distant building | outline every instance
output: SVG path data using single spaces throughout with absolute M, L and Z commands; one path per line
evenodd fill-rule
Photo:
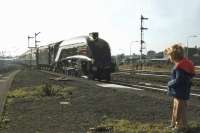
M 200 48 L 195 47 L 193 48 L 188 48 L 188 50 L 186 46 L 185 49 L 185 56 L 189 58 L 191 60 L 193 60 L 191 61 L 195 64 L 193 65 L 200 65 Z

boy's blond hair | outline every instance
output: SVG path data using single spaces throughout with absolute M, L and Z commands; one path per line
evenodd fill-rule
M 182 46 L 182 44 L 178 43 L 179 44 L 175 44 L 170 47 L 171 48 L 167 48 L 164 50 L 164 54 L 171 57 L 172 61 L 178 61 L 184 58 L 184 50 Z

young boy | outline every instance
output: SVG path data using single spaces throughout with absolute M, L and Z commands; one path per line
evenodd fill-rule
M 173 68 L 171 76 L 171 80 L 168 83 L 168 95 L 173 97 L 173 104 L 172 117 L 171 126 L 173 130 L 181 130 L 187 127 L 186 111 L 187 105 L 187 100 L 189 100 L 191 84 L 192 84 L 191 80 L 194 75 L 195 75 L 194 68 L 194 67 L 191 61 L 184 57 L 184 51 L 183 47 L 179 44 L 176 44 L 171 47 L 166 49 L 165 49 L 164 53 L 168 56 L 171 62 L 175 64 L 174 68 Z

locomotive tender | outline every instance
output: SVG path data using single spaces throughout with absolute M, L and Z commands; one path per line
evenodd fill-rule
M 37 48 L 35 54 L 36 52 L 36 58 L 34 58 L 36 63 L 33 63 L 40 69 L 48 70 L 52 71 L 63 72 L 66 67 L 70 67 L 78 69 L 84 74 L 89 75 L 87 76 L 91 79 L 100 79 L 98 80 L 104 79 L 109 81 L 110 79 L 111 67 L 111 54 L 109 44 L 104 40 L 98 37 L 98 32 L 94 32 L 89 34 L 89 36 L 83 36 L 77 37 L 67 40 L 65 40 L 61 41 Z M 92 60 L 86 60 L 86 58 L 72 58 L 76 56 L 74 55 L 81 55 L 80 57 L 84 56 Z M 24 54 L 19 57 L 21 61 L 24 57 L 24 61 L 25 61 L 27 54 Z M 76 68 L 78 64 L 79 68 Z M 26 64 L 27 60 L 26 62 L 23 62 Z

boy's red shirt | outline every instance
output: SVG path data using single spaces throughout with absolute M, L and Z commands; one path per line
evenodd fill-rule
M 176 66 L 177 69 L 180 69 L 192 75 L 193 77 L 195 75 L 195 71 L 193 63 L 188 59 L 186 58 L 184 58 L 179 62 L 178 63 Z

